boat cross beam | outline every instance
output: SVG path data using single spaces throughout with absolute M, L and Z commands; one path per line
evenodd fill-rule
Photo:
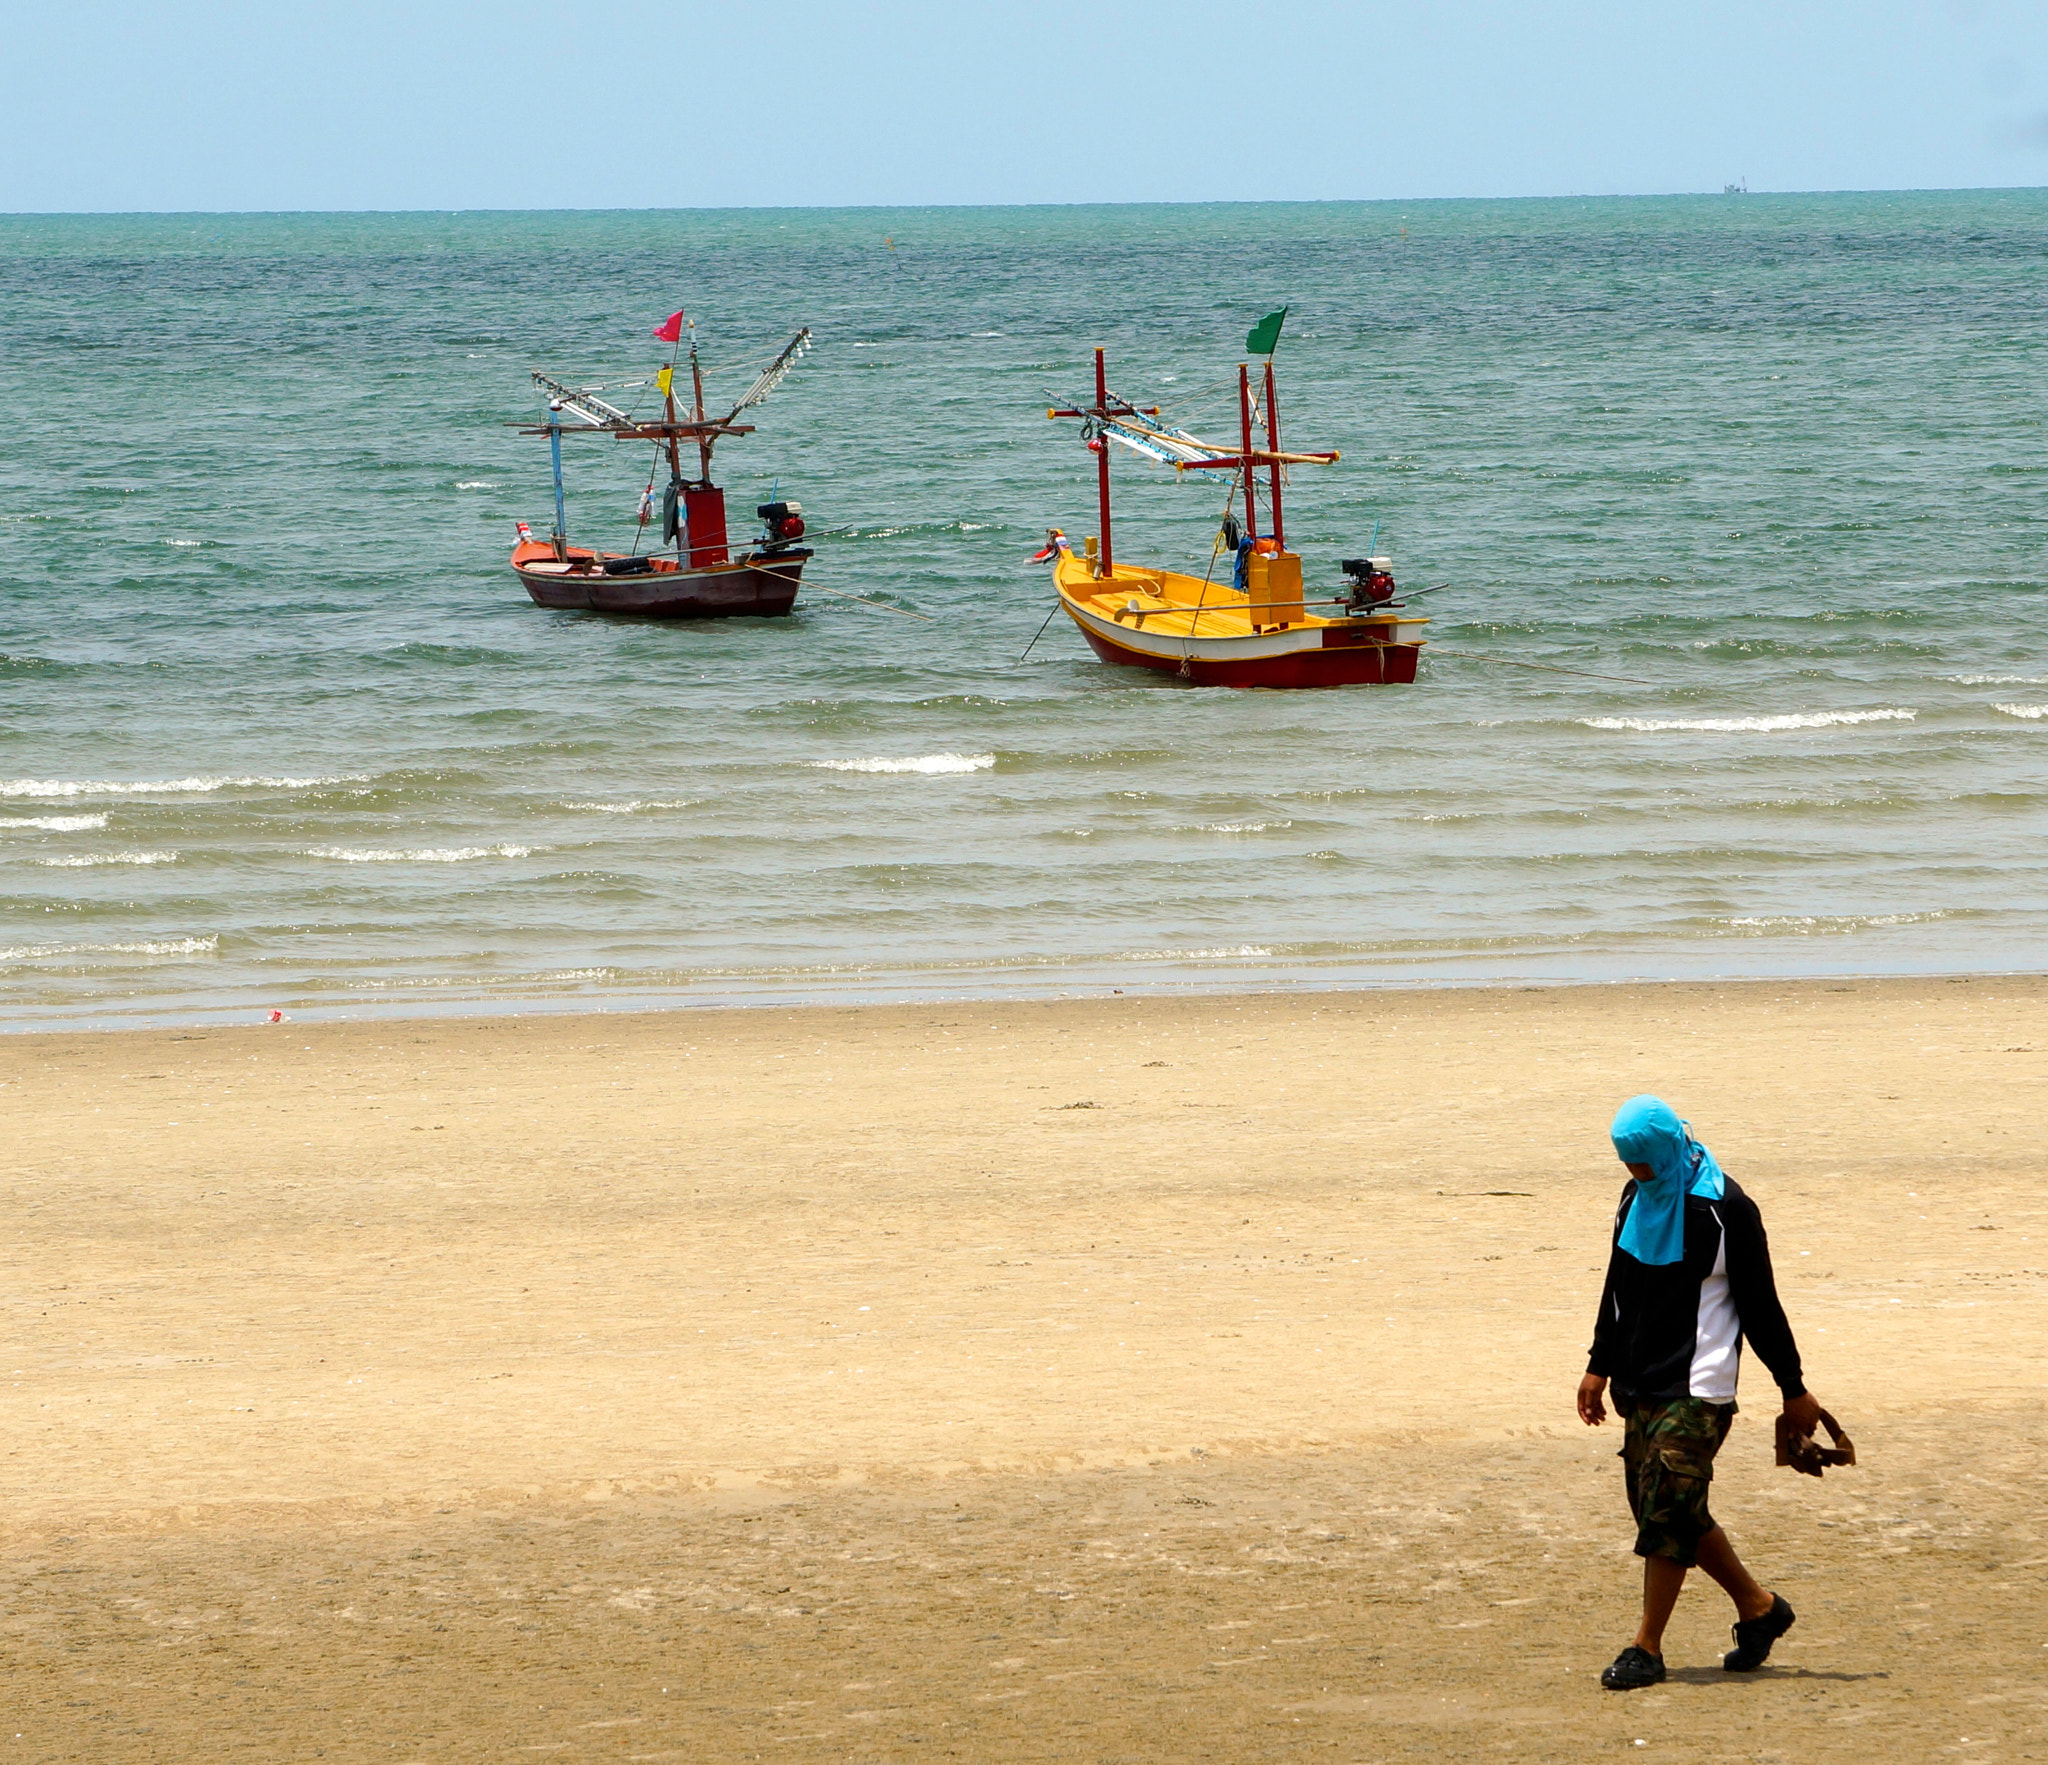
M 619 440 L 651 440 L 684 439 L 742 435 L 755 432 L 755 426 L 721 421 L 671 423 L 659 422 L 639 424 L 631 428 L 610 431 Z
M 755 426 L 712 421 L 703 423 L 660 423 L 638 424 L 630 427 L 551 425 L 539 427 L 520 427 L 518 432 L 527 435 L 606 435 L 621 440 L 660 440 L 747 434 L 755 432 Z
M 1260 450 L 1250 450 L 1198 461 L 1182 461 L 1174 463 L 1177 471 L 1235 468 L 1242 464 L 1325 464 L 1337 462 L 1341 456 L 1337 451 L 1322 453 L 1295 453 Z
M 1111 419 L 1136 416 L 1158 416 L 1160 407 L 1137 407 L 1122 403 L 1111 403 L 1103 406 L 1082 408 L 1047 408 L 1047 419 L 1070 418 L 1086 418 Z

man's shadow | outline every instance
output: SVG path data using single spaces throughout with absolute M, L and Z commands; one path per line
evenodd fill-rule
M 1859 1673 L 1765 1664 L 1751 1673 L 1732 1673 L 1719 1667 L 1697 1666 L 1672 1669 L 1667 1672 L 1665 1683 L 1670 1684 L 1738 1686 L 1744 1683 L 1768 1680 L 1848 1683 L 1888 1679 L 1889 1673 L 1881 1671 Z

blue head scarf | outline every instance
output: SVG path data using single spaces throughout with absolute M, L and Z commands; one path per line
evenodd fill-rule
M 1668 1265 L 1682 1260 L 1684 1246 L 1684 1206 L 1688 1193 L 1716 1201 L 1724 1192 L 1725 1176 L 1709 1151 L 1691 1137 L 1686 1123 L 1666 1104 L 1654 1096 L 1640 1095 L 1623 1104 L 1614 1118 L 1610 1137 L 1623 1163 L 1649 1165 L 1652 1177 L 1646 1182 L 1638 1178 L 1636 1195 L 1619 1238 L 1619 1246 L 1644 1265 Z

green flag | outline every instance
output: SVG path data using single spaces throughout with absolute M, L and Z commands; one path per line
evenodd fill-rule
M 1275 350 L 1287 309 L 1283 308 L 1266 316 L 1248 333 L 1246 344 L 1248 354 L 1271 356 Z

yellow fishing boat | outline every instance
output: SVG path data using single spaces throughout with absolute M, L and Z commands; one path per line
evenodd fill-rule
M 1109 393 L 1103 350 L 1095 350 L 1095 403 L 1047 410 L 1048 418 L 1080 418 L 1098 469 L 1099 530 L 1077 555 L 1056 528 L 1037 558 L 1050 563 L 1061 606 L 1103 662 L 1170 672 L 1199 685 L 1290 688 L 1414 682 L 1428 619 L 1406 614 L 1385 556 L 1342 560 L 1345 586 L 1313 595 L 1305 588 L 1301 556 L 1286 545 L 1283 511 L 1285 467 L 1336 463 L 1339 454 L 1282 451 L 1271 356 L 1285 311 L 1266 318 L 1247 339 L 1248 353 L 1266 355 L 1261 398 L 1255 399 L 1248 363 L 1239 365 L 1240 439 L 1234 449 L 1208 442 L 1161 421 L 1158 407 L 1142 409 Z M 1109 449 L 1114 443 L 1179 471 L 1229 470 L 1235 474 L 1222 530 L 1207 577 L 1115 561 L 1112 542 Z M 1255 419 L 1264 426 L 1265 447 L 1254 447 Z M 1216 580 L 1219 560 L 1227 557 L 1229 575 Z

